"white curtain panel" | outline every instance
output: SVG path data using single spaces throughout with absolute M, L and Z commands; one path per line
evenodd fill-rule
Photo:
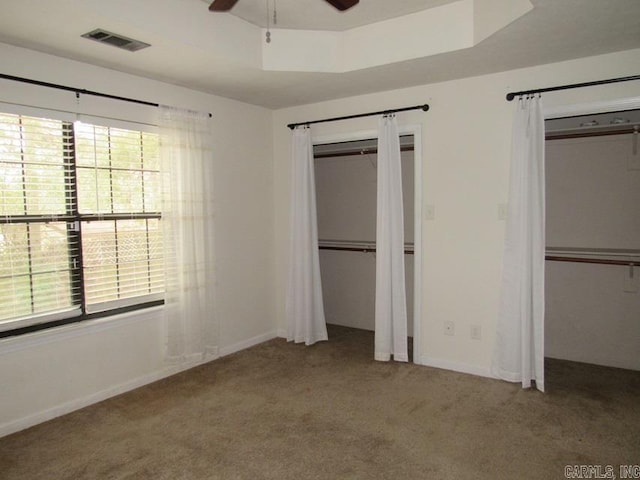
M 313 149 L 310 129 L 306 127 L 297 127 L 293 132 L 291 215 L 289 272 L 286 305 L 287 329 L 287 340 L 308 345 L 328 339 L 323 305 L 322 290 L 319 262 L 315 184 Z
M 518 100 L 514 119 L 510 173 L 509 198 L 503 261 L 501 299 L 497 327 L 497 334 L 492 369 L 494 375 L 505 380 L 522 383 L 523 388 L 531 387 L 533 379 L 539 391 L 544 391 L 544 271 L 545 233 L 544 120 L 541 97 L 537 96 Z
M 392 354 L 395 361 L 408 361 L 407 332 L 407 318 L 404 259 L 404 229 L 400 143 L 398 132 L 397 121 L 394 115 L 386 115 L 379 119 L 378 150 L 377 191 L 376 274 L 375 321 L 375 346 L 374 359 L 381 361 L 389 361 Z
M 160 157 L 163 187 L 162 219 L 165 256 L 165 282 L 166 288 L 164 308 L 167 332 L 167 358 L 172 363 L 196 362 L 217 357 L 218 325 L 215 313 L 214 271 L 213 159 L 211 121 L 205 114 L 161 106 L 159 115 Z

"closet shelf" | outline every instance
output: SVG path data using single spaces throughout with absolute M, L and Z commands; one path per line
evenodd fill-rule
M 362 241 L 340 240 L 321 240 L 318 241 L 319 250 L 349 251 L 364 253 L 376 253 L 376 244 L 372 241 Z M 414 254 L 414 243 L 405 243 L 405 247 L 404 254 Z
M 554 261 L 597 264 L 631 266 L 640 266 L 640 250 L 601 249 L 557 248 L 547 248 L 545 255 L 545 260 L 550 261 Z M 376 253 L 376 245 L 373 241 L 327 240 L 319 240 L 318 245 L 320 250 L 347 251 L 365 253 Z M 414 254 L 414 247 L 413 243 L 405 243 L 405 254 Z
M 545 254 L 545 260 L 552 261 L 598 264 L 609 265 L 634 266 L 640 266 L 640 250 L 630 249 L 614 249 L 582 248 L 556 247 L 547 247 Z

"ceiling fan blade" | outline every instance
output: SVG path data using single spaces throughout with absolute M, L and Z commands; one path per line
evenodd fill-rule
M 347 10 L 348 9 L 354 6 L 359 3 L 359 0 L 326 0 L 326 1 L 337 9 L 341 11 Z
M 209 11 L 227 11 L 231 10 L 238 0 L 214 0 L 209 7 Z

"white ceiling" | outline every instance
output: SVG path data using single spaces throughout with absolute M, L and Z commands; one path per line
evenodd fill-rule
M 262 27 L 267 27 L 267 1 L 269 6 L 269 23 L 273 28 L 273 10 L 275 6 L 277 14 L 277 27 L 289 29 L 322 30 L 328 30 L 341 31 L 409 14 L 455 1 L 456 0 L 403 0 L 399 1 L 379 0 L 361 0 L 359 4 L 344 12 L 339 11 L 323 0 L 239 0 L 232 10 L 232 14 L 253 24 Z M 213 0 L 201 0 L 208 5 Z
M 252 8 L 264 8 L 264 0 L 240 0 L 234 10 L 234 15 L 210 13 L 204 0 L 41 0 L 0 0 L 0 41 L 167 82 L 271 108 L 278 108 L 472 76 L 640 47 L 640 0 L 531 0 L 533 10 L 472 48 L 344 73 L 312 73 L 265 71 L 258 67 L 264 38 L 260 29 L 235 15 L 250 17 Z M 363 0 L 344 16 L 319 0 L 277 0 L 279 18 L 296 28 L 309 29 L 324 23 L 345 28 L 395 15 L 390 6 L 400 5 L 412 11 L 420 4 L 427 8 L 445 0 Z M 150 43 L 152 47 L 132 53 L 84 39 L 79 35 L 96 28 L 101 28 Z M 288 19 L 285 10 L 300 8 Z M 275 39 L 278 30 L 271 30 Z

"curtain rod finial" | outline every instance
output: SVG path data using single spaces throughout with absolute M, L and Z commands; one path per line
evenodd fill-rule
M 515 94 L 511 92 L 506 95 L 506 99 L 507 101 L 511 101 L 515 98 Z
M 421 108 L 422 110 L 426 112 L 427 111 L 428 111 L 430 107 L 429 106 L 428 104 L 424 104 Z

